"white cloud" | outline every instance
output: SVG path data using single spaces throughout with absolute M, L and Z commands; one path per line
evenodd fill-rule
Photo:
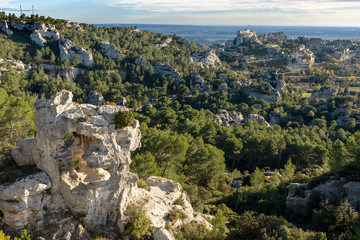
M 12 4 L 17 0 L 1 0 L 0 3 L 0 8 L 11 8 L 15 7 L 15 4 Z
M 210 0 L 206 1 L 196 0 L 120 0 L 106 0 L 101 2 L 110 6 L 123 8 L 135 11 L 145 11 L 162 13 L 171 12 L 210 12 L 233 11 L 251 12 L 268 11 L 303 12 L 325 11 L 329 10 L 334 11 L 341 8 L 348 7 L 354 7 L 352 6 L 360 7 L 360 1 L 348 0 L 343 1 L 339 0 L 302 0 L 304 1 L 296 0 L 291 1 L 281 0 L 272 0 L 268 1 L 262 0 L 256 0 L 252 1 L 248 0 Z M 94 0 L 99 3 L 99 0 Z

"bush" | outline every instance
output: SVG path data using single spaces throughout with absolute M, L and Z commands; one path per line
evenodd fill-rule
M 119 111 L 115 116 L 115 122 L 118 127 L 126 127 L 130 125 L 134 122 L 134 117 L 132 112 L 128 111 Z
M 140 179 L 137 181 L 137 186 L 140 188 L 142 188 L 146 190 L 148 190 L 148 186 L 144 180 Z
M 80 160 L 77 158 L 73 158 L 72 160 L 74 169 L 77 171 L 79 171 L 81 166 L 80 164 Z
M 181 220 L 185 220 L 183 219 L 187 218 L 186 212 L 185 214 L 181 209 L 176 209 L 172 210 L 169 214 L 169 218 L 171 222 L 172 222 L 176 221 L 180 219 Z
M 135 240 L 142 239 L 143 236 L 150 233 L 151 227 L 150 229 L 151 224 L 151 220 L 146 217 L 145 210 L 142 208 L 136 207 L 133 205 L 129 205 L 128 208 L 129 213 L 128 211 L 129 220 L 127 224 L 126 225 L 126 229 L 125 233 L 130 235 L 130 240 Z
M 179 205 L 183 207 L 184 207 L 185 203 L 183 199 L 180 197 L 178 198 L 174 201 L 175 206 L 176 205 Z

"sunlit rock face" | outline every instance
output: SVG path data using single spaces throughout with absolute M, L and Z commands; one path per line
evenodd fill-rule
M 141 134 L 138 121 L 127 127 L 119 128 L 115 125 L 114 116 L 119 111 L 129 111 L 126 107 L 121 106 L 103 105 L 99 107 L 91 104 L 77 104 L 72 101 L 72 93 L 64 90 L 56 94 L 52 99 L 42 100 L 36 103 L 38 113 L 35 119 L 37 130 L 37 137 L 20 141 L 17 147 L 12 150 L 12 155 L 18 166 L 35 165 L 41 171 L 20 178 L 13 182 L 0 185 L 0 208 L 4 215 L 5 224 L 11 229 L 28 229 L 36 234 L 53 239 L 90 239 L 90 233 L 105 234 L 117 238 L 124 232 L 128 217 L 128 209 L 130 205 L 144 208 L 154 227 L 162 229 L 169 220 L 169 214 L 174 209 L 180 209 L 188 216 L 185 220 L 172 223 L 175 228 L 186 222 L 196 221 L 211 227 L 201 216 L 194 216 L 192 207 L 187 195 L 183 190 L 180 184 L 174 181 L 158 177 L 149 177 L 146 182 L 149 186 L 148 190 L 137 187 L 138 176 L 128 170 L 131 160 L 130 153 L 140 146 Z M 184 204 L 180 206 L 173 203 L 180 198 Z

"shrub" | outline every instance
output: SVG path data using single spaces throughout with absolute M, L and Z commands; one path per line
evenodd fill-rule
M 130 125 L 134 122 L 134 117 L 132 112 L 128 111 L 119 111 L 115 116 L 115 122 L 118 127 L 126 127 Z
M 130 240 L 135 240 L 142 239 L 143 236 L 150 233 L 151 227 L 151 220 L 146 217 L 145 210 L 142 208 L 137 207 L 133 205 L 129 205 L 128 208 L 128 212 L 129 220 L 125 228 L 126 228 L 125 233 L 130 235 Z
M 140 179 L 137 181 L 137 186 L 140 188 L 142 188 L 146 190 L 148 190 L 148 186 L 144 180 Z
M 169 214 L 169 218 L 171 222 L 172 222 L 176 221 L 180 219 L 181 220 L 185 220 L 183 219 L 187 218 L 186 212 L 185 214 L 181 209 L 176 209 L 172 210 Z
M 185 203 L 183 199 L 180 197 L 178 198 L 174 201 L 175 206 L 176 205 L 179 205 L 183 207 L 184 207 Z
M 77 158 L 73 158 L 72 162 L 73 162 L 74 169 L 77 171 L 81 170 L 80 169 L 80 160 Z

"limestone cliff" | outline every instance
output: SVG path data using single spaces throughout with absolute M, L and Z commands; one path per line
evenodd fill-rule
M 127 127 L 119 128 L 115 125 L 114 116 L 119 111 L 128 111 L 127 107 L 106 105 L 98 107 L 88 104 L 79 104 L 72 102 L 72 93 L 64 90 L 56 94 L 52 99 L 42 100 L 36 103 L 38 113 L 35 120 L 37 131 L 36 138 L 22 140 L 12 151 L 12 155 L 18 166 L 36 165 L 40 171 L 29 175 L 20 177 L 16 181 L 0 185 L 0 208 L 4 215 L 3 220 L 7 229 L 17 230 L 26 228 L 35 236 L 41 236 L 47 239 L 91 239 L 93 235 L 105 235 L 117 239 L 121 239 L 128 219 L 129 205 L 143 207 L 153 226 L 158 229 L 155 235 L 155 240 L 172 234 L 164 229 L 166 223 L 170 223 L 169 215 L 172 210 L 181 209 L 188 217 L 184 220 L 171 223 L 175 228 L 186 222 L 196 221 L 211 227 L 201 216 L 195 216 L 187 195 L 178 182 L 158 177 L 149 177 L 146 182 L 149 186 L 147 190 L 137 187 L 138 176 L 128 170 L 131 162 L 130 153 L 140 146 L 141 135 L 138 121 Z M 182 199 L 182 206 L 175 204 L 177 199 Z M 164 239 L 173 239 L 169 237 Z

